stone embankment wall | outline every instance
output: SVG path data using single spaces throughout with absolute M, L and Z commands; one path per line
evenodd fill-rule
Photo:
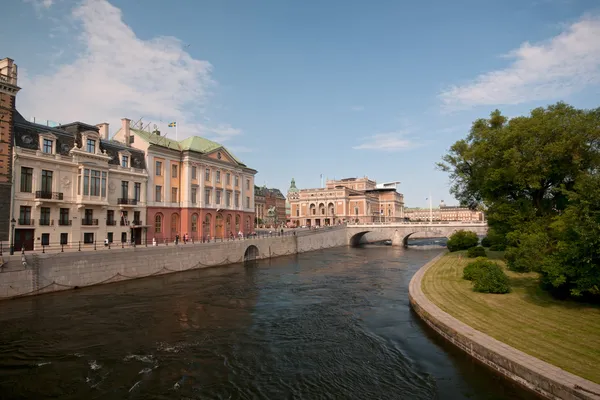
M 549 399 L 579 400 L 583 399 L 600 400 L 600 385 L 579 377 L 520 351 L 474 329 L 451 316 L 432 303 L 424 294 L 421 287 L 424 274 L 444 254 L 444 252 L 419 270 L 412 278 L 409 287 L 409 299 L 414 310 L 430 327 L 447 340 L 473 357 L 512 380 Z
M 246 252 L 250 246 L 255 246 L 255 259 L 262 259 L 299 253 L 327 248 L 347 245 L 347 235 L 344 227 L 308 232 L 301 232 L 297 235 L 276 236 L 264 238 L 207 243 L 185 244 L 151 247 L 100 249 L 96 251 L 79 251 L 49 253 L 16 254 L 12 256 L 3 255 L 4 263 L 0 272 L 0 299 L 45 293 L 119 281 L 183 271 L 198 268 L 213 267 L 243 262 Z

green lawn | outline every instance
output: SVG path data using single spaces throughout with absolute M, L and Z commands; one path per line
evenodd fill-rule
M 448 253 L 428 270 L 422 281 L 422 288 L 426 296 L 444 311 L 470 326 L 515 348 L 570 372 L 600 384 L 600 306 L 555 300 L 539 288 L 537 273 L 522 274 L 506 271 L 510 278 L 512 289 L 511 293 L 502 295 L 477 293 L 473 291 L 471 282 L 462 279 L 462 270 L 467 263 L 473 260 L 466 257 L 466 252 Z M 488 252 L 489 256 L 504 267 L 501 252 Z

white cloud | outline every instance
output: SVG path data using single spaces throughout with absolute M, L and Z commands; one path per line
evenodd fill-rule
M 202 113 L 211 89 L 217 85 L 211 77 L 212 66 L 209 62 L 195 59 L 189 54 L 181 41 L 173 37 L 158 37 L 146 40 L 140 39 L 124 21 L 121 11 L 105 0 L 85 0 L 72 11 L 72 17 L 79 28 L 79 42 L 70 46 L 77 56 L 73 62 L 60 65 L 51 71 L 28 77 L 25 67 L 19 83 L 22 88 L 18 98 L 19 108 L 26 118 L 30 116 L 66 123 L 77 120 L 89 123 L 110 122 L 112 133 L 119 127 L 121 118 L 126 117 L 136 121 L 143 116 L 144 121 L 165 121 L 162 125 L 163 131 L 169 121 L 178 121 L 178 139 L 208 132 L 213 140 L 227 139 L 241 132 L 228 125 L 207 126 Z M 82 51 L 77 52 L 78 43 Z
M 364 150 L 372 150 L 392 152 L 406 149 L 416 147 L 417 143 L 412 140 L 413 139 L 406 138 L 406 131 L 397 131 L 399 132 L 382 133 L 371 136 L 364 139 L 364 143 L 353 147 L 353 149 Z
M 508 67 L 480 75 L 471 82 L 457 86 L 452 86 L 438 95 L 446 110 L 459 110 L 481 105 L 518 104 L 533 101 L 552 100 L 578 92 L 588 86 L 600 84 L 600 17 L 588 15 L 569 26 L 560 34 L 543 43 L 533 45 L 527 42 L 505 56 L 513 61 Z

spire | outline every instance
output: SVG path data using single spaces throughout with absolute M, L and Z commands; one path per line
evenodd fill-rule
M 291 180 L 290 189 L 289 187 L 288 192 L 298 192 L 298 190 L 295 183 L 295 179 L 293 177 Z

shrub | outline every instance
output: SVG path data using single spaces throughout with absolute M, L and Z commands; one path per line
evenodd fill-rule
M 509 279 L 501 267 L 494 263 L 490 263 L 481 267 L 475 275 L 473 279 L 473 290 L 477 292 L 502 294 L 511 292 Z
M 492 262 L 484 258 L 478 258 L 474 261 L 469 263 L 463 270 L 463 279 L 468 280 L 474 280 L 475 276 L 479 273 L 480 270 L 488 264 L 493 264 Z
M 486 252 L 483 246 L 477 246 L 475 247 L 468 248 L 467 255 L 470 258 L 482 257 L 486 257 Z
M 481 242 L 481 246 L 485 247 L 489 247 L 488 248 L 492 246 L 492 243 L 490 239 L 486 236 L 487 237 L 482 238 Z
M 450 252 L 468 249 L 472 247 L 477 246 L 479 239 L 475 233 L 461 230 L 456 232 L 451 236 L 447 242 L 447 246 Z
M 503 251 L 507 248 L 506 247 L 504 244 L 494 244 L 489 247 L 490 252 L 491 251 Z

